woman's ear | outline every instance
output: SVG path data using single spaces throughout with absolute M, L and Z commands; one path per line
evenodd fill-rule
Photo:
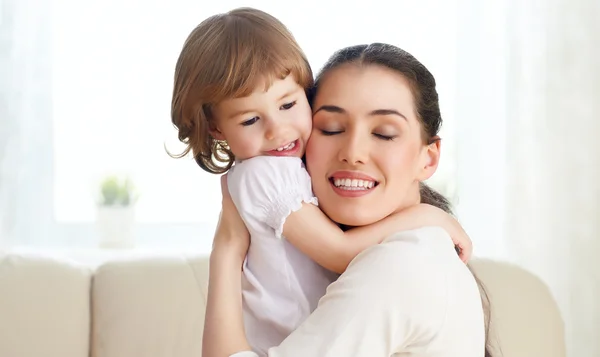
M 441 141 L 441 137 L 436 136 L 430 139 L 430 143 L 423 149 L 422 156 L 420 172 L 418 177 L 419 181 L 424 181 L 428 179 L 436 172 L 439 162 L 440 157 Z

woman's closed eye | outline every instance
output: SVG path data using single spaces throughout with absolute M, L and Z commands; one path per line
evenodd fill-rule
M 241 125 L 244 126 L 248 126 L 252 125 L 258 121 L 259 119 L 259 117 L 257 116 L 254 117 L 249 119 L 242 122 Z
M 372 133 L 372 135 L 378 139 L 384 140 L 387 141 L 391 141 L 395 139 L 399 135 L 387 135 L 376 133 Z M 327 130 L 321 129 L 320 131 L 322 135 L 327 136 L 331 136 L 340 134 L 344 132 L 343 130 Z
M 391 141 L 395 139 L 398 135 L 386 135 L 377 133 L 373 133 L 374 136 L 382 140 L 389 141 Z
M 279 109 L 282 110 L 288 110 L 295 106 L 296 105 L 296 101 L 293 101 L 282 105 Z
M 327 130 L 321 129 L 320 131 L 322 135 L 327 136 L 331 136 L 339 134 L 343 132 L 342 130 Z

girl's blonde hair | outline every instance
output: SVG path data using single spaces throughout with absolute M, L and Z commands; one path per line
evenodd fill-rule
M 220 174 L 227 171 L 233 163 L 235 157 L 225 142 L 211 137 L 210 130 L 215 130 L 214 119 L 211 115 L 211 107 L 224 100 L 250 95 L 258 85 L 264 83 L 266 91 L 275 79 L 283 79 L 290 75 L 304 88 L 308 90 L 313 84 L 313 74 L 305 55 L 288 29 L 276 18 L 260 10 L 249 8 L 239 8 L 229 12 L 213 16 L 200 23 L 191 33 L 185 42 L 176 65 L 171 111 L 172 122 L 178 130 L 179 140 L 186 144 L 186 149 L 180 154 L 170 156 L 181 158 L 191 151 L 198 165 L 207 172 Z

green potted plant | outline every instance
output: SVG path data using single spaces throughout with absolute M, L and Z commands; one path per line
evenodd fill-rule
M 100 184 L 100 197 L 97 208 L 97 223 L 100 234 L 100 238 L 99 245 L 104 248 L 129 248 L 133 247 L 135 242 L 134 235 L 135 211 L 135 204 L 137 200 L 137 194 L 132 181 L 129 178 L 112 175 L 103 179 Z

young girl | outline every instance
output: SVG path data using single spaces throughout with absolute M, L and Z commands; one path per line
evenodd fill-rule
M 179 139 L 188 145 L 183 155 L 191 151 L 199 166 L 211 173 L 226 173 L 230 194 L 251 236 L 251 242 L 243 268 L 242 290 L 245 330 L 254 352 L 264 355 L 270 347 L 278 345 L 313 311 L 328 286 L 360 252 L 396 232 L 431 225 L 441 226 L 447 230 L 461 251 L 461 258 L 466 261 L 471 253 L 470 241 L 456 220 L 440 209 L 423 204 L 396 213 L 377 223 L 345 232 L 321 211 L 311 189 L 311 179 L 301 159 L 312 130 L 312 114 L 306 93 L 313 84 L 312 71 L 302 51 L 289 31 L 275 18 L 259 10 L 243 8 L 207 18 L 189 36 L 177 61 L 172 106 L 172 120 L 179 131 Z M 338 171 L 328 173 L 327 178 L 337 194 L 361 200 L 377 200 L 379 183 L 386 179 L 384 174 L 363 171 L 363 162 L 349 162 L 341 159 Z M 358 222 L 370 212 L 355 212 Z M 379 133 L 377 140 L 386 140 Z

